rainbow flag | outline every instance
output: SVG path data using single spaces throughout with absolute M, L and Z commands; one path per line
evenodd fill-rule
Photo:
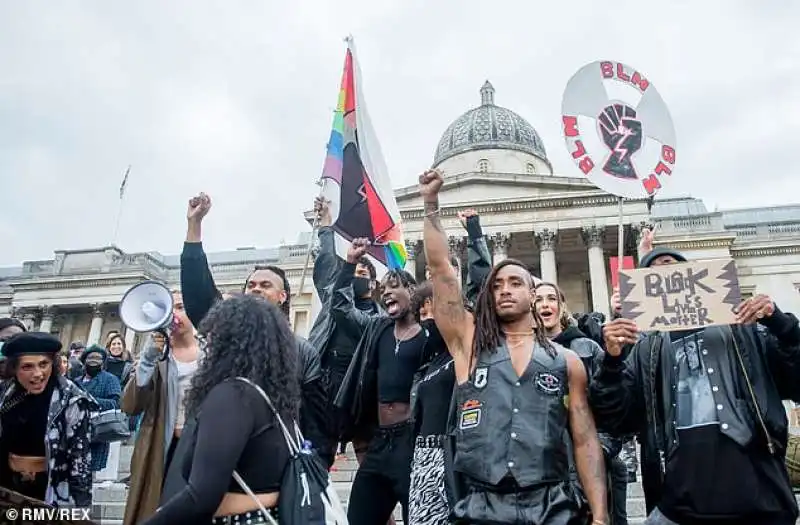
M 339 212 L 333 226 L 334 231 L 348 242 L 356 238 L 368 238 L 374 243 L 368 254 L 389 269 L 403 269 L 407 259 L 399 212 L 378 141 L 373 130 L 366 110 L 353 41 L 349 38 L 337 105 L 335 112 L 322 175 L 322 180 L 335 185 L 332 192 L 325 191 L 338 206 Z

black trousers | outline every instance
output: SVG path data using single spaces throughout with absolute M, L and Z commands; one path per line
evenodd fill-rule
M 626 505 L 628 481 L 628 470 L 626 464 L 621 458 L 617 456 L 607 461 L 607 465 L 610 482 L 608 489 L 610 498 L 609 514 L 611 518 L 611 525 L 627 525 L 627 509 Z
M 408 524 L 408 507 L 411 467 L 414 446 L 413 425 L 409 422 L 379 428 L 370 443 L 364 460 L 357 473 L 352 487 L 348 509 L 348 520 L 350 525 L 376 525 L 385 524 L 391 516 L 394 509 L 399 502 L 402 507 L 403 522 Z

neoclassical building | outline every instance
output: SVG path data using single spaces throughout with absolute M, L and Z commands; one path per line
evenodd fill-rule
M 572 310 L 608 312 L 610 289 L 609 257 L 616 255 L 618 235 L 618 199 L 600 190 L 581 177 L 554 174 L 543 142 L 531 124 L 514 112 L 496 104 L 494 87 L 487 81 L 480 90 L 480 104 L 454 120 L 445 130 L 434 153 L 433 166 L 442 170 L 446 180 L 440 197 L 443 223 L 450 235 L 452 251 L 465 259 L 465 235 L 455 213 L 471 207 L 478 212 L 496 262 L 510 256 L 521 260 L 545 280 L 557 282 L 564 290 Z M 784 310 L 800 312 L 800 205 L 709 211 L 699 199 L 687 197 L 656 200 L 650 208 L 645 200 L 624 200 L 625 255 L 637 256 L 638 233 L 643 225 L 656 225 L 657 243 L 680 249 L 690 258 L 735 258 L 743 294 L 769 293 Z M 0 317 L 13 313 L 32 327 L 57 334 L 65 344 L 74 340 L 97 342 L 110 330 L 122 330 L 117 314 L 118 302 L 128 287 L 144 279 L 160 279 L 173 288 L 179 285 L 179 254 L 127 253 L 114 246 L 90 250 L 58 251 L 51 260 L 24 262 L 21 267 L 0 269 Z M 319 305 L 313 298 L 310 271 L 302 291 L 298 289 L 311 235 L 304 233 L 295 244 L 263 249 L 247 248 L 207 254 L 218 285 L 225 290 L 239 290 L 249 272 L 257 264 L 279 264 L 287 270 L 293 291 L 291 319 L 298 333 L 306 333 Z M 407 269 L 421 279 L 424 274 L 424 254 L 421 248 L 423 210 L 416 186 L 396 188 L 395 194 L 403 219 L 409 257 Z M 137 345 L 137 335 L 129 332 L 126 337 L 131 346 Z

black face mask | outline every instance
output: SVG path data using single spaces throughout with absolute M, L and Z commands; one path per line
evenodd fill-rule
M 446 350 L 446 345 L 433 319 L 428 319 L 420 322 L 420 326 L 428 332 L 428 340 L 427 344 L 429 348 L 436 349 L 442 349 Z
M 102 368 L 102 364 L 91 364 L 87 363 L 85 366 L 86 373 L 91 377 L 96 377 L 94 376 L 98 375 Z
M 361 277 L 355 277 L 352 284 L 353 288 L 354 296 L 357 298 L 363 298 L 369 295 L 371 291 L 370 288 L 371 280 L 367 278 Z

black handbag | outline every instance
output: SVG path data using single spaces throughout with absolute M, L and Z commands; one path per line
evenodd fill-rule
M 92 437 L 91 443 L 109 443 L 128 439 L 131 435 L 129 420 L 129 416 L 125 413 L 118 409 L 112 409 L 94 413 L 91 417 Z

